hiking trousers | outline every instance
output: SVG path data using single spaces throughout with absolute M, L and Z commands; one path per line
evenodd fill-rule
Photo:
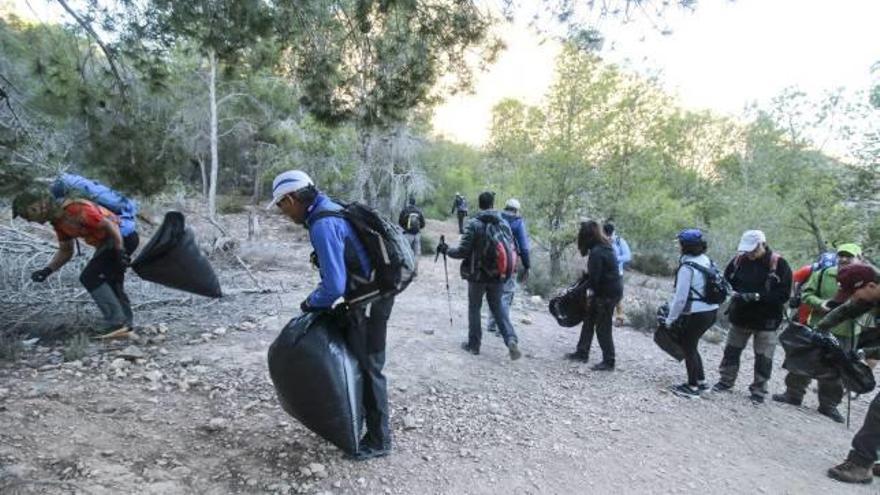
M 728 332 L 725 349 L 719 370 L 721 383 L 730 387 L 734 385 L 739 371 L 741 355 L 750 337 L 753 337 L 753 344 L 755 357 L 754 370 L 754 380 L 749 389 L 752 394 L 763 396 L 767 396 L 767 385 L 772 373 L 772 359 L 778 340 L 776 330 L 760 330 L 733 325 Z
M 421 242 L 419 233 L 412 234 L 408 233 L 403 233 L 408 242 L 414 254 L 415 270 L 415 274 L 419 273 L 418 272 L 418 267 L 421 254 Z
M 844 396 L 844 387 L 841 378 L 830 380 L 817 380 L 818 386 L 818 398 L 820 407 L 836 407 L 841 403 Z M 793 372 L 789 372 L 785 379 L 786 388 L 785 395 L 801 403 L 805 395 L 812 378 L 808 376 L 799 374 Z M 836 336 L 842 349 L 847 350 L 851 349 L 852 342 L 850 338 Z
M 346 333 L 346 343 L 356 358 L 363 377 L 362 402 L 365 416 L 359 420 L 365 420 L 367 433 L 364 439 L 370 447 L 391 447 L 391 432 L 389 424 L 389 413 L 387 383 L 384 372 L 387 325 L 395 299 L 391 297 L 378 300 L 369 305 L 369 314 L 366 307 L 357 307 L 349 309 L 349 318 L 350 326 Z
M 463 210 L 458 210 L 457 212 L 457 216 L 459 232 L 460 234 L 464 234 L 464 221 L 467 216 L 467 211 Z
M 513 300 L 517 286 L 515 274 L 509 278 L 504 284 L 501 298 L 504 310 L 509 316 L 512 306 Z M 497 323 L 491 312 L 490 313 L 487 322 L 487 331 L 492 332 L 497 331 Z
M 685 362 L 688 379 L 688 384 L 695 387 L 701 383 L 705 382 L 705 377 L 703 363 L 698 348 L 700 340 L 705 333 L 715 322 L 717 310 L 681 315 L 675 325 L 685 356 Z
M 871 468 L 878 459 L 877 453 L 880 448 L 880 393 L 878 393 L 872 401 L 867 412 L 863 425 L 853 438 L 852 443 L 852 448 L 847 459 L 862 467 Z
M 517 336 L 510 320 L 508 310 L 502 302 L 502 295 L 504 284 L 500 282 L 487 283 L 477 282 L 468 282 L 468 296 L 469 306 L 468 311 L 469 315 L 468 322 L 468 345 L 473 349 L 480 349 L 482 336 L 481 321 L 481 311 L 484 294 L 488 304 L 490 312 L 498 324 L 501 335 L 506 345 L 518 342 Z
M 86 265 L 80 275 L 79 279 L 81 283 L 94 298 L 99 287 L 105 284 L 109 286 L 113 294 L 108 296 L 111 301 L 104 301 L 105 297 L 99 297 L 95 300 L 105 319 L 105 324 L 109 327 L 117 327 L 123 323 L 130 326 L 133 321 L 133 313 L 130 305 L 130 301 L 124 289 L 124 280 L 127 267 L 121 265 L 111 240 L 109 240 L 97 248 L 92 258 Z M 136 231 L 123 238 L 123 247 L 126 253 L 130 255 L 135 251 L 139 243 L 139 237 Z M 106 307 L 107 302 L 114 307 L 118 305 L 122 313 L 111 317 Z M 121 321 L 116 321 L 117 317 Z
M 585 316 L 576 350 L 583 355 L 589 354 L 594 335 L 595 333 L 603 355 L 603 362 L 613 366 L 616 358 L 612 332 L 612 321 L 614 308 L 619 303 L 620 298 L 609 299 L 595 297 L 588 302 L 587 314 Z

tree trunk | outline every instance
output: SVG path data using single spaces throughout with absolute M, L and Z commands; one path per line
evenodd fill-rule
M 207 171 L 203 157 L 199 156 L 197 159 L 201 175 L 202 194 L 206 199 L 208 195 L 208 182 Z
M 212 50 L 208 52 L 209 66 L 209 88 L 210 110 L 210 150 L 211 158 L 210 181 L 208 197 L 208 201 L 209 217 L 213 219 L 216 214 L 216 197 L 218 177 L 219 162 L 218 155 L 218 123 L 217 110 L 216 87 L 216 72 L 217 66 L 216 55 Z
M 551 280 L 555 283 L 561 279 L 562 273 L 562 268 L 561 264 L 563 252 L 564 251 L 563 246 L 556 242 L 550 242 L 550 251 L 549 255 L 550 261 L 550 274 Z

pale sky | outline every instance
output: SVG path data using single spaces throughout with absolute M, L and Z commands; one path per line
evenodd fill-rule
M 850 90 L 866 90 L 871 82 L 870 66 L 880 60 L 880 0 L 700 0 L 695 12 L 677 12 L 662 21 L 674 31 L 670 36 L 664 36 L 642 23 L 603 27 L 608 37 L 601 57 L 639 71 L 660 73 L 663 84 L 687 108 L 712 110 L 720 114 L 737 116 L 748 102 L 765 102 L 789 86 L 797 86 L 817 98 L 826 90 L 843 86 Z M 478 77 L 474 95 L 454 96 L 436 110 L 434 122 L 436 132 L 454 140 L 476 145 L 487 141 L 491 107 L 502 98 L 513 97 L 534 104 L 539 103 L 553 78 L 553 59 L 559 48 L 552 43 L 539 44 L 541 38 L 520 25 L 504 27 L 502 34 L 509 47 L 490 71 Z

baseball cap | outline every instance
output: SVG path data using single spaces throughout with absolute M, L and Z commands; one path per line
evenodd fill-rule
M 860 246 L 854 243 L 846 243 L 838 246 L 836 252 L 837 254 L 846 253 L 856 257 L 860 256 L 862 254 L 862 250 Z
M 877 281 L 878 275 L 873 266 L 857 263 L 856 264 L 848 265 L 839 270 L 837 277 L 839 288 L 833 299 L 834 302 L 843 303 L 852 296 L 854 292 L 868 283 Z
M 703 240 L 703 232 L 699 229 L 694 228 L 685 229 L 680 231 L 676 237 L 679 242 L 683 244 L 697 244 Z
M 748 230 L 743 233 L 737 249 L 738 252 L 743 253 L 747 253 L 753 251 L 761 244 L 766 242 L 765 234 L 760 230 Z
M 314 186 L 312 179 L 304 172 L 297 170 L 290 170 L 278 174 L 273 181 L 273 186 L 272 190 L 273 198 L 266 208 L 270 209 L 276 205 L 284 196 L 290 193 L 296 192 L 310 186 Z
M 505 209 L 510 209 L 519 211 L 521 209 L 521 205 L 519 201 L 518 200 L 514 198 L 509 198 L 511 199 L 508 199 L 505 205 Z

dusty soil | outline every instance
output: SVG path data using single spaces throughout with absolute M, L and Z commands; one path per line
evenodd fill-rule
M 826 478 L 824 471 L 844 458 L 852 435 L 862 421 L 869 398 L 854 401 L 850 431 L 815 413 L 815 393 L 802 409 L 770 403 L 756 408 L 748 401 L 746 388 L 751 374 L 752 354 L 745 352 L 743 373 L 734 393 L 687 400 L 668 393 L 668 385 L 684 381 L 684 367 L 659 351 L 647 334 L 624 327 L 615 331 L 619 370 L 606 374 L 560 359 L 575 346 L 576 330 L 559 328 L 540 303 L 518 293 L 512 316 L 526 357 L 512 363 L 499 339 L 487 334 L 479 357 L 458 348 L 466 334 L 465 285 L 457 276 L 457 264 L 450 263 L 454 328 L 449 325 L 442 264 L 424 256 L 419 279 L 398 299 L 389 326 L 388 374 L 396 449 L 390 457 L 356 464 L 282 412 L 267 373 L 266 350 L 318 278 L 306 263 L 309 249 L 301 234 L 275 216 L 262 218 L 264 240 L 241 244 L 239 251 L 269 293 L 237 293 L 216 301 L 187 298 L 144 305 L 138 310 L 139 341 L 90 345 L 85 358 L 62 363 L 60 345 L 39 341 L 17 362 L 0 364 L 0 493 L 172 494 L 177 493 L 608 493 L 613 490 L 623 493 L 877 493 L 876 487 L 842 485 Z M 666 282 L 635 276 L 629 277 L 629 304 L 640 304 L 640 292 L 661 290 Z M 251 283 L 244 271 L 224 262 L 221 266 L 224 285 L 245 286 Z M 709 380 L 716 379 L 721 346 L 702 343 Z M 781 349 L 777 351 L 773 390 L 782 389 Z M 243 221 L 231 222 L 233 234 L 246 238 Z M 431 223 L 430 230 L 450 233 L 448 225 Z

